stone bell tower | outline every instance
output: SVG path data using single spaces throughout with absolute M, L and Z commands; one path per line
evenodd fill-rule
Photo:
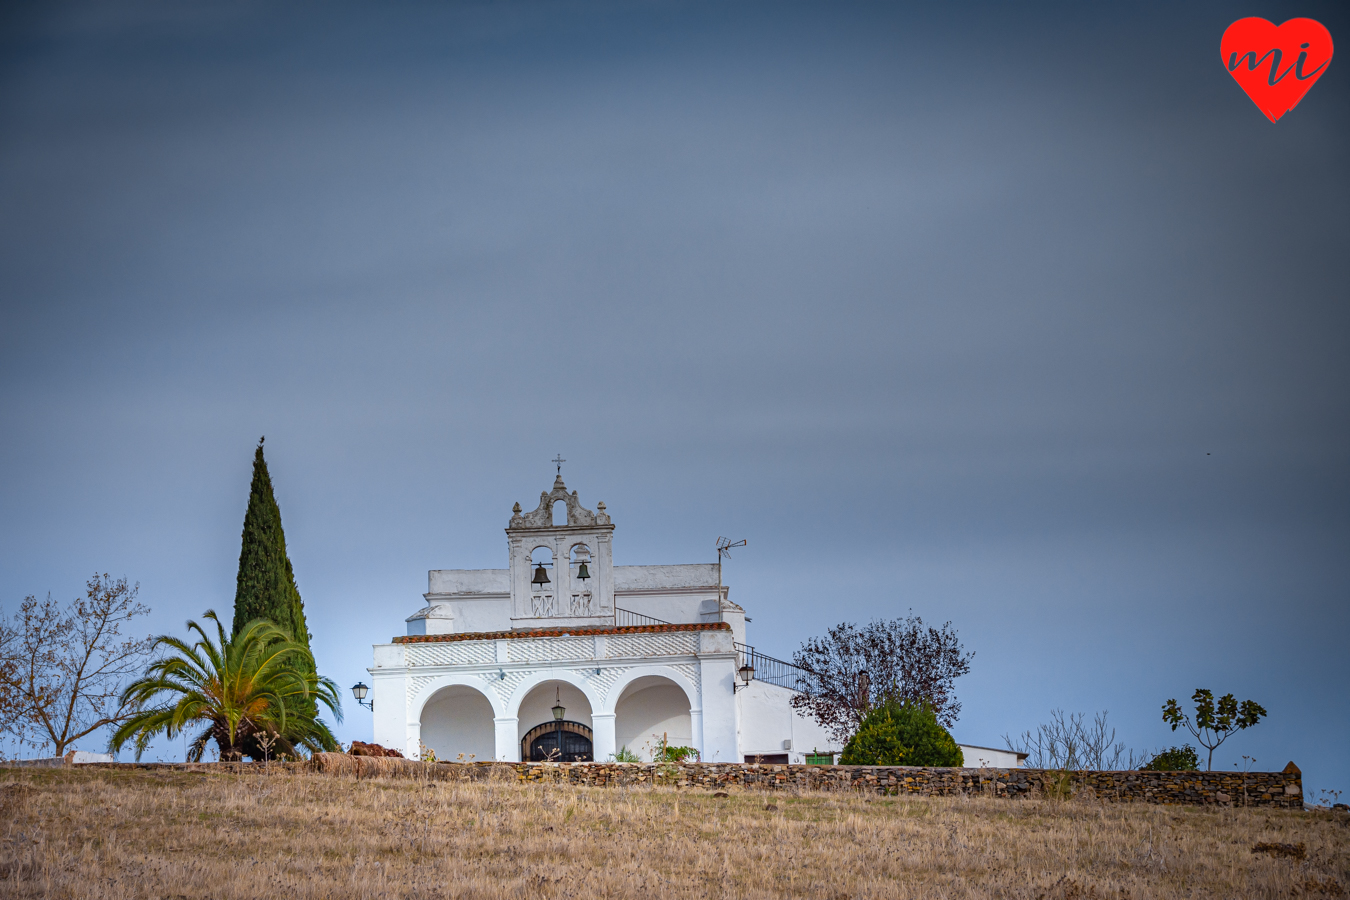
M 612 553 L 613 526 L 601 501 L 594 512 L 581 507 L 576 491 L 568 492 L 559 471 L 551 492 L 541 492 L 539 507 L 524 515 L 518 502 L 506 530 L 509 546 L 512 629 L 525 628 L 613 625 L 615 616 Z M 553 525 L 553 507 L 558 500 L 566 503 L 566 525 Z M 532 562 L 532 556 L 537 549 L 546 548 L 552 556 L 552 565 L 541 567 Z

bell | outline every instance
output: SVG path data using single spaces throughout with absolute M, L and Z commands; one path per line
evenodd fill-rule
M 578 579 L 584 581 L 590 579 L 590 574 L 586 563 L 584 560 L 580 562 L 577 574 Z
M 540 563 L 535 572 L 531 583 L 537 585 L 542 585 L 550 583 L 550 580 L 544 566 Z

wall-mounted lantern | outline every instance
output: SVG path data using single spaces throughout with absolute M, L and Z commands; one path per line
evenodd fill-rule
M 743 687 L 747 687 L 754 678 L 755 672 L 755 668 L 748 657 L 746 661 L 737 671 L 741 683 L 739 685 L 733 682 L 733 692 Z
M 373 699 L 367 703 L 366 699 L 369 689 L 367 685 L 362 682 L 358 682 L 355 686 L 354 684 L 351 689 L 354 697 L 360 706 L 367 708 L 373 711 Z

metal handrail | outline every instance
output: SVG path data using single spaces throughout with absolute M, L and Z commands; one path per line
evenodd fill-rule
M 738 657 L 738 667 L 748 663 L 755 668 L 754 679 L 799 692 L 804 690 L 802 684 L 809 673 L 794 664 L 760 653 L 753 646 L 732 642 Z M 674 623 L 615 607 L 615 626 L 669 625 Z
M 664 620 L 615 607 L 615 627 L 653 625 L 666 625 L 675 624 Z
M 748 662 L 755 670 L 754 679 L 799 692 L 804 690 L 802 683 L 806 680 L 808 673 L 795 665 L 758 652 L 753 646 L 732 642 L 738 655 L 738 663 L 743 666 Z

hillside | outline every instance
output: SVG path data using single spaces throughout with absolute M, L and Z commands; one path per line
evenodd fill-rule
M 837 898 L 870 897 L 1132 898 L 1341 896 L 1350 879 L 1350 831 L 1345 814 L 1027 800 L 866 798 L 854 795 L 733 792 L 722 798 L 701 790 L 590 788 L 493 782 L 470 783 L 344 779 L 309 773 L 213 774 L 169 770 L 0 769 L 0 896 L 98 898 L 489 898 L 638 897 Z M 1251 852 L 1258 843 L 1303 845 L 1304 858 Z

